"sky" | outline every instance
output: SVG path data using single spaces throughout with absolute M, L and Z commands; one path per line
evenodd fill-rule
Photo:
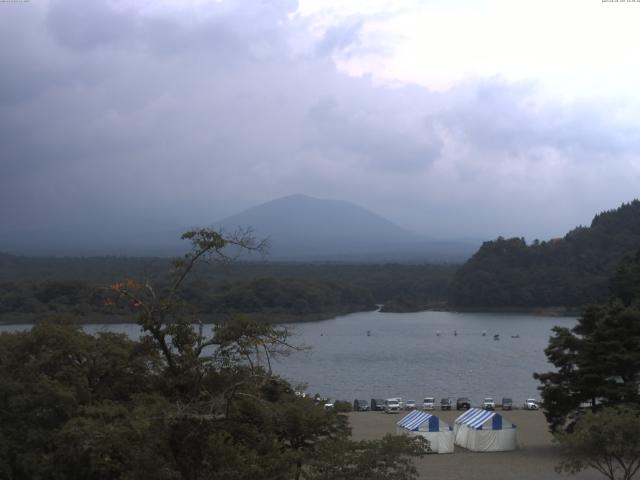
M 594 214 L 639 197 L 640 175 L 640 2 L 607 2 L 600 0 L 391 0 L 225 0 L 217 1 L 191 0 L 36 0 L 0 4 L 0 234 L 32 234 L 58 228 L 85 234 L 116 230 L 143 234 L 153 229 L 208 224 L 256 204 L 294 193 L 355 202 L 410 230 L 436 238 L 494 238 L 499 235 L 546 239 L 560 236 L 577 225 L 589 223 Z

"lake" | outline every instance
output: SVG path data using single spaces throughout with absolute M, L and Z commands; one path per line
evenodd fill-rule
M 512 314 L 434 312 L 402 313 L 404 314 L 373 312 L 356 313 L 323 321 L 286 325 L 292 330 L 292 343 L 311 347 L 308 351 L 297 352 L 273 365 L 275 371 L 295 384 L 306 382 L 308 392 L 339 399 L 400 397 L 421 401 L 426 396 L 470 397 L 473 404 L 479 404 L 484 396 L 492 396 L 499 401 L 503 396 L 512 397 L 516 406 L 529 397 L 539 397 L 532 373 L 550 370 L 544 354 L 553 325 L 571 327 L 577 322 L 575 318 L 552 317 Z M 140 334 L 139 326 L 130 324 L 113 325 L 88 325 L 84 327 L 87 332 L 108 331 L 124 332 L 135 338 Z M 0 325 L 0 331 L 30 328 L 26 326 Z M 494 334 L 500 334 L 500 340 L 494 340 Z

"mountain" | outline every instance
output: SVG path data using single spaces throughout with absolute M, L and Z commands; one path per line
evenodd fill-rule
M 625 259 L 634 256 L 640 247 L 640 200 L 635 200 L 614 210 L 603 212 L 595 216 L 589 227 L 577 227 L 561 238 L 527 244 L 523 238 L 499 239 L 484 244 L 457 272 L 450 287 L 449 303 L 454 307 L 477 308 L 493 308 L 580 307 L 590 303 L 601 303 L 607 300 L 609 279 Z
M 377 263 L 384 262 L 461 262 L 470 257 L 481 243 L 470 241 L 432 241 L 400 227 L 392 222 L 362 207 L 345 201 L 318 199 L 303 195 L 291 195 L 259 205 L 214 223 L 203 221 L 200 225 L 210 225 L 230 232 L 239 227 L 253 228 L 257 238 L 269 238 L 272 246 L 268 260 L 285 261 L 316 261 Z M 52 256 L 142 256 L 171 257 L 183 254 L 189 245 L 180 239 L 181 234 L 193 227 L 177 228 L 160 220 L 134 222 L 126 220 L 95 218 L 92 223 L 57 225 L 50 227 L 18 231 L 0 232 L 0 251 L 22 255 Z
M 252 227 L 257 238 L 269 237 L 271 243 L 270 258 L 276 260 L 374 261 L 401 261 L 422 260 L 459 261 L 469 256 L 475 247 L 465 242 L 437 242 L 429 241 L 358 205 L 344 201 L 313 198 L 305 195 L 291 195 L 259 205 L 217 222 L 214 226 L 230 231 L 240 227 Z

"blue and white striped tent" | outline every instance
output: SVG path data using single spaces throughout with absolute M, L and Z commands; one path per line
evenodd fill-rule
M 517 449 L 516 426 L 494 411 L 490 411 L 474 408 L 469 410 L 458 417 L 454 423 L 454 428 L 455 444 L 473 451 L 505 451 Z
M 437 453 L 452 453 L 454 449 L 454 437 L 452 427 L 442 421 L 437 416 L 422 411 L 414 410 L 397 422 L 396 431 L 398 433 L 421 436 L 429 441 L 429 447 L 432 452 Z

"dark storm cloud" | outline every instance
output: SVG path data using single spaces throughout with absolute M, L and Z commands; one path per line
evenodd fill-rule
M 26 227 L 68 224 L 137 226 L 155 222 L 179 225 L 211 222 L 238 209 L 294 192 L 354 200 L 415 229 L 444 234 L 491 235 L 510 223 L 516 231 L 526 225 L 518 209 L 547 208 L 559 201 L 569 205 L 557 222 L 574 222 L 575 217 L 628 199 L 638 183 L 638 129 L 612 116 L 617 106 L 580 104 L 556 105 L 539 101 L 534 84 L 507 84 L 498 80 L 466 83 L 439 94 L 417 86 L 378 86 L 368 77 L 354 78 L 337 71 L 331 55 L 366 48 L 361 39 L 361 20 L 353 17 L 317 38 L 309 34 L 305 21 L 294 16 L 295 3 L 251 1 L 213 3 L 202 7 L 142 10 L 133 3 L 68 1 L 24 5 L 0 15 L 0 80 L 0 142 L 2 146 L 0 189 L 0 233 Z M 527 226 L 543 235 L 557 228 L 532 219 Z M 616 183 L 615 187 L 594 183 L 593 176 Z M 589 188 L 591 197 L 578 191 Z

